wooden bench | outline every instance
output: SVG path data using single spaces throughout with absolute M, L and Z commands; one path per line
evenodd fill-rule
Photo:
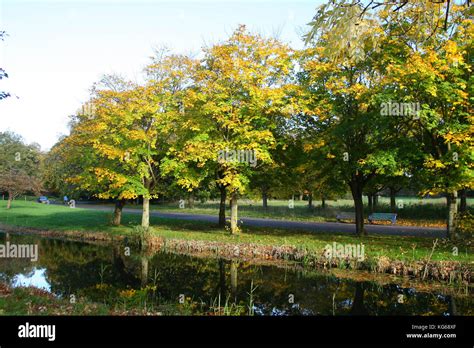
M 342 213 L 338 213 L 336 216 L 337 221 L 340 222 L 340 220 L 354 220 L 355 222 L 356 216 L 355 218 L 355 213 L 347 212 L 340 212 Z
M 387 220 L 391 221 L 391 223 L 392 225 L 396 223 L 397 214 L 393 213 L 374 213 L 370 215 L 369 215 L 368 219 L 369 223 L 373 223 L 373 221 L 382 221 Z

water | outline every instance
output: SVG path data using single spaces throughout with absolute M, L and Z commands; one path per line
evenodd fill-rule
M 131 247 L 130 256 L 125 255 L 124 245 L 101 245 L 41 238 L 36 236 L 9 235 L 9 243 L 24 244 L 38 243 L 39 257 L 37 262 L 32 262 L 28 259 L 0 259 L 0 281 L 8 282 L 12 286 L 36 286 L 61 297 L 75 296 L 97 302 L 135 306 L 168 304 L 187 307 L 191 314 L 209 313 L 210 308 L 216 308 L 219 301 L 221 305 L 234 303 L 238 313 L 262 315 L 474 315 L 472 303 L 472 289 L 447 287 L 428 288 L 424 286 L 403 287 L 401 278 L 390 278 L 392 282 L 357 281 L 339 278 L 327 272 L 312 270 L 305 270 L 300 267 L 259 265 L 237 260 L 233 261 L 214 258 L 201 258 L 162 252 L 146 256 Z M 7 235 L 0 233 L 0 244 L 5 244 Z

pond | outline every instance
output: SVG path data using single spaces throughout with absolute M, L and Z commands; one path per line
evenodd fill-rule
M 206 314 L 215 313 L 217 307 L 220 314 L 269 315 L 473 315 L 472 288 L 464 286 L 457 289 L 452 286 L 430 288 L 425 286 L 403 286 L 404 282 L 390 277 L 390 282 L 356 281 L 346 277 L 341 278 L 328 271 L 306 269 L 292 265 L 265 265 L 236 260 L 196 257 L 165 252 L 147 254 L 136 252 L 132 246 L 128 255 L 123 244 L 96 244 L 49 239 L 31 235 L 19 235 L 0 233 L 0 244 L 27 244 L 38 245 L 38 261 L 32 261 L 28 258 L 0 258 L 0 280 L 14 286 L 35 286 L 52 293 L 61 298 L 86 298 L 91 301 L 124 306 L 157 306 L 164 305 L 185 307 L 189 314 Z

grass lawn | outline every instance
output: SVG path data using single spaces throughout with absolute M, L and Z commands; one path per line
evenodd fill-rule
M 331 233 L 312 233 L 307 231 L 267 228 L 243 227 L 241 235 L 230 235 L 228 231 L 221 229 L 211 223 L 160 218 L 151 216 L 150 219 L 152 227 L 151 232 L 155 235 L 170 239 L 206 241 L 212 241 L 236 244 L 241 243 L 252 243 L 264 245 L 279 246 L 284 245 L 297 247 L 311 252 L 318 253 L 322 252 L 325 246 L 334 242 L 349 244 L 364 243 L 366 258 L 375 258 L 379 256 L 385 256 L 393 260 L 411 261 L 429 258 L 433 244 L 433 239 L 424 237 L 400 236 L 386 236 L 376 235 L 360 237 L 354 235 Z M 6 211 L 6 201 L 0 201 L 0 224 L 60 231 L 100 232 L 118 235 L 132 235 L 136 233 L 134 227 L 140 224 L 141 216 L 137 214 L 124 214 L 121 226 L 116 227 L 109 224 L 111 213 L 81 209 L 72 209 L 63 206 L 49 205 L 44 205 L 32 202 L 14 201 L 12 208 Z M 474 257 L 471 243 L 455 244 L 446 240 L 440 240 L 432 256 L 432 260 L 445 260 L 465 262 L 474 262 Z M 458 247 L 458 256 L 453 254 L 453 246 Z
M 278 200 L 268 200 L 268 207 L 264 209 L 260 200 L 241 199 L 239 202 L 239 217 L 268 218 L 295 221 L 312 221 L 317 222 L 332 221 L 336 221 L 335 217 L 339 211 L 345 211 L 350 212 L 354 210 L 353 205 L 353 201 L 349 199 L 343 199 L 328 201 L 326 203 L 326 208 L 321 208 L 321 202 L 314 201 L 314 207 L 309 209 L 306 201 L 295 200 L 293 209 L 288 208 L 288 201 Z M 416 226 L 437 226 L 444 227 L 446 224 L 446 202 L 444 198 L 433 198 L 421 199 L 413 197 L 397 197 L 397 202 L 402 208 L 397 208 L 397 224 L 401 225 Z M 153 210 L 164 212 L 175 212 L 195 214 L 217 215 L 219 210 L 219 203 L 216 201 L 210 201 L 203 203 L 196 201 L 193 208 L 190 208 L 186 200 L 184 208 L 179 208 L 178 202 L 170 203 L 152 203 L 151 208 Z M 376 212 L 390 212 L 390 202 L 388 197 L 380 197 Z M 126 208 L 141 209 L 141 205 L 127 205 Z M 473 207 L 474 199 L 468 199 L 468 206 Z M 367 202 L 365 202 L 365 216 L 368 217 L 369 213 L 367 206 Z M 230 209 L 227 204 L 227 214 L 230 214 Z

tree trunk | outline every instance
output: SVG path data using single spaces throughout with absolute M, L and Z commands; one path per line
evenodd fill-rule
M 263 208 L 266 209 L 268 208 L 268 195 L 267 190 L 266 188 L 262 188 L 262 194 Z
M 233 192 L 231 196 L 231 234 L 236 234 L 239 232 L 238 227 L 238 210 L 237 197 L 237 193 Z
M 377 207 L 378 203 L 378 196 L 376 193 L 373 197 L 373 210 L 375 211 Z
M 194 207 L 194 193 L 190 193 L 189 197 L 188 198 L 188 204 L 189 208 L 193 209 Z
M 9 192 L 8 194 L 8 198 L 7 205 L 6 209 L 10 209 L 11 208 L 11 204 L 13 199 L 13 195 Z
M 365 291 L 363 283 L 357 282 L 355 285 L 356 288 L 353 302 L 350 313 L 353 315 L 368 315 L 368 312 L 364 304 L 364 291 Z
M 308 208 L 311 209 L 313 208 L 313 197 L 312 193 L 309 193 L 308 196 Z
M 390 190 L 390 207 L 391 213 L 395 213 L 396 211 L 396 201 L 395 194 L 396 196 L 396 191 L 395 189 L 391 187 L 389 190 Z
M 462 190 L 461 189 L 459 193 L 460 197 L 460 212 L 463 213 L 467 211 L 467 190 L 465 189 Z
M 456 226 L 457 204 L 457 191 L 451 191 L 453 192 L 448 192 L 446 197 L 447 199 L 448 212 L 447 231 L 447 237 L 451 240 L 455 240 L 456 238 Z
M 302 201 L 304 196 L 304 195 L 302 192 L 299 196 L 299 200 Z
M 321 206 L 323 209 L 326 208 L 326 201 L 324 195 L 321 199 Z
M 351 182 L 351 191 L 353 198 L 355 207 L 356 227 L 356 234 L 360 236 L 366 233 L 364 227 L 364 214 L 363 207 L 364 209 L 363 200 L 362 189 L 363 189 L 362 185 L 356 181 Z
M 226 204 L 226 197 L 227 193 L 226 192 L 226 188 L 223 186 L 219 186 L 220 192 L 220 197 L 219 216 L 219 227 L 224 228 L 225 226 L 226 220 L 225 216 Z
M 149 218 L 150 214 L 149 207 L 149 198 L 143 197 L 143 202 L 142 221 L 141 225 L 144 229 L 148 229 L 149 227 Z
M 123 207 L 125 204 L 125 200 L 121 199 L 120 200 L 116 200 L 115 205 L 112 222 L 113 225 L 118 226 L 121 224 L 122 211 Z
M 367 195 L 368 199 L 368 204 L 369 212 L 372 213 L 373 213 L 374 209 L 374 202 L 373 197 L 375 197 L 371 194 L 369 194 Z

